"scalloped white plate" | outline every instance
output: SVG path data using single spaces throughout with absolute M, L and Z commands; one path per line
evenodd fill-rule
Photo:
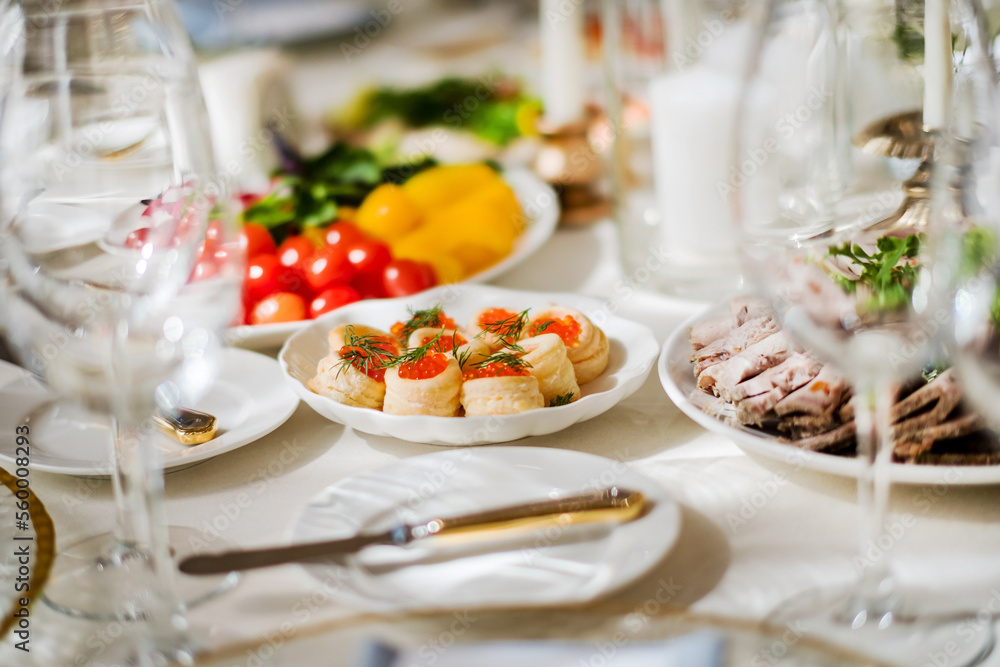
M 639 324 L 609 315 L 599 301 L 572 294 L 529 292 L 465 284 L 441 287 L 403 299 L 360 301 L 325 315 L 291 337 L 277 357 L 294 392 L 324 417 L 369 434 L 395 437 L 406 441 L 455 446 L 506 442 L 530 436 L 549 434 L 600 415 L 637 390 L 649 374 L 657 356 L 659 347 L 650 329 Z M 443 304 L 446 313 L 460 324 L 467 322 L 478 309 L 492 306 L 505 307 L 515 311 L 561 305 L 579 309 L 604 331 L 610 342 L 609 366 L 602 375 L 582 388 L 582 399 L 565 406 L 539 409 L 515 415 L 449 418 L 442 417 L 388 415 L 376 410 L 348 406 L 310 391 L 305 384 L 314 376 L 318 362 L 328 354 L 327 334 L 335 325 L 351 323 L 364 324 L 387 330 L 396 322 L 407 319 L 407 308 L 427 308 L 439 303 Z
M 726 312 L 725 306 L 715 306 L 691 318 L 675 330 L 665 343 L 659 361 L 658 370 L 661 383 L 671 400 L 690 418 L 708 430 L 731 439 L 745 451 L 794 466 L 839 476 L 857 478 L 864 464 L 855 458 L 802 450 L 779 441 L 775 437 L 748 427 L 730 425 L 703 411 L 703 406 L 717 399 L 698 389 L 690 360 L 689 330 L 695 323 Z M 1000 466 L 942 466 L 893 463 L 890 468 L 890 479 L 895 483 L 957 486 L 995 484 L 1000 483 Z
M 554 234 L 560 215 L 558 199 L 553 189 L 528 170 L 512 169 L 504 172 L 504 178 L 513 189 L 527 220 L 525 229 L 515 241 L 512 253 L 499 262 L 468 278 L 460 284 L 481 283 L 491 280 L 522 262 L 541 247 Z M 227 343 L 249 349 L 261 349 L 277 347 L 284 343 L 290 335 L 307 327 L 313 321 L 304 321 L 258 325 L 247 325 L 230 328 L 227 333 Z
M 409 609 L 527 606 L 589 601 L 620 588 L 649 571 L 672 549 L 680 533 L 681 513 L 663 486 L 632 470 L 613 474 L 613 485 L 643 492 L 652 507 L 636 520 L 620 525 L 595 524 L 583 534 L 552 532 L 547 528 L 492 548 L 452 551 L 428 541 L 402 547 L 373 546 L 355 554 L 305 566 L 308 572 L 321 581 L 338 583 L 328 588 L 332 598 L 356 608 L 385 612 Z M 481 449 L 449 450 L 413 457 L 349 478 L 325 489 L 306 506 L 293 527 L 292 539 L 295 543 L 332 539 L 381 530 L 396 524 L 497 508 L 531 500 L 562 496 L 594 488 L 594 479 L 607 479 L 614 462 L 603 457 L 567 450 L 527 447 L 496 447 Z

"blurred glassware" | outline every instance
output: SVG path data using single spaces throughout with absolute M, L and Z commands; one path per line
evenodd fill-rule
M 611 163 L 626 278 L 637 287 L 644 286 L 686 298 L 717 299 L 740 288 L 742 281 L 730 209 L 732 137 L 745 52 L 751 32 L 746 16 L 749 3 L 744 0 L 725 2 L 694 2 L 650 0 L 603 0 L 602 30 L 604 50 L 608 125 L 594 139 L 599 145 L 614 142 Z
M 968 225 L 975 215 L 995 221 L 997 208 L 976 196 L 980 190 L 997 190 L 995 78 L 979 5 L 973 0 L 880 1 L 851 4 L 843 16 L 833 0 L 770 0 L 754 49 L 738 116 L 736 165 L 754 164 L 734 193 L 747 273 L 772 304 L 785 331 L 810 352 L 835 365 L 854 385 L 853 412 L 860 456 L 869 464 L 858 485 L 862 545 L 884 544 L 894 525 L 887 517 L 890 484 L 888 472 L 896 448 L 931 446 L 894 433 L 892 405 L 900 384 L 941 361 L 941 336 L 949 319 L 947 278 L 960 265 L 958 257 L 937 252 L 944 228 Z M 947 655 L 948 665 L 973 664 L 992 648 L 992 627 L 945 605 L 948 597 L 938 592 L 919 600 L 913 587 L 898 584 L 888 548 L 873 558 L 864 550 L 855 561 L 860 580 L 847 587 L 810 590 L 778 607 L 770 620 L 797 623 L 805 632 L 848 644 L 890 663 L 923 664 L 932 656 Z M 922 157 L 930 186 L 924 189 L 926 216 L 895 216 L 905 188 L 912 194 L 918 158 L 889 167 L 884 159 L 844 147 L 844 126 L 868 129 L 857 143 L 878 156 Z M 849 89 L 858 84 L 890 92 L 891 104 L 876 104 Z M 845 55 L 838 43 L 863 47 L 845 78 Z M 871 63 L 870 82 L 858 82 L 859 62 Z M 846 113 L 850 123 L 838 124 L 837 115 Z M 845 155 L 854 163 L 847 169 L 840 163 Z
M 163 506 L 163 481 L 155 448 L 148 445 L 153 409 L 188 404 L 208 386 L 215 372 L 221 330 L 232 321 L 239 306 L 242 263 L 238 229 L 219 186 L 193 54 L 171 0 L 67 0 L 60 3 L 26 0 L 0 9 L 3 40 L 0 59 L 0 211 L 0 305 L 9 342 L 19 360 L 63 397 L 112 417 L 115 440 L 111 455 L 118 524 L 114 535 L 93 538 L 68 549 L 81 565 L 64 566 L 46 589 L 47 602 L 68 613 L 93 618 L 130 620 L 120 641 L 92 660 L 91 664 L 191 659 L 187 627 L 175 592 Z

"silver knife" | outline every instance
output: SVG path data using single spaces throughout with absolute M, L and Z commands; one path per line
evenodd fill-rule
M 412 524 L 400 524 L 380 533 L 362 534 L 348 538 L 312 543 L 188 556 L 178 564 L 182 573 L 194 575 L 216 574 L 294 562 L 309 561 L 340 554 L 354 553 L 369 545 L 403 545 L 426 538 L 514 530 L 528 531 L 555 524 L 564 527 L 577 524 L 599 522 L 625 523 L 640 516 L 648 504 L 642 492 L 610 487 L 564 497 L 531 502 L 490 510 Z

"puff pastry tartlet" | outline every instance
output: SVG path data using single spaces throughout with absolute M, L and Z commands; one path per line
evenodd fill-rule
M 572 365 L 579 385 L 585 384 L 600 376 L 608 365 L 609 343 L 604 332 L 597 327 L 581 312 L 571 308 L 554 306 L 532 313 L 527 332 L 528 337 L 538 336 L 538 332 L 555 334 L 562 339 L 566 348 L 566 353 Z
M 433 329 L 437 331 L 443 329 L 454 331 L 459 329 L 456 322 L 445 314 L 440 305 L 431 308 L 409 312 L 410 318 L 405 321 L 395 323 L 391 328 L 392 333 L 403 347 L 408 345 L 413 333 L 421 329 Z
M 467 377 L 462 386 L 461 395 L 461 402 L 467 416 L 500 415 L 515 414 L 544 407 L 546 402 L 540 392 L 537 379 L 533 375 L 525 374 Z
M 390 367 L 385 374 L 385 395 L 383 409 L 386 414 L 409 415 L 427 415 L 453 417 L 459 414 L 462 373 L 456 358 L 450 354 L 428 350 L 420 359 Z
M 428 344 L 436 337 L 440 336 L 437 343 L 431 347 L 433 351 L 449 353 L 457 358 L 463 369 L 469 364 L 476 364 L 490 356 L 490 351 L 487 345 L 481 339 L 473 338 L 469 339 L 461 332 L 453 330 L 444 329 L 423 328 L 415 331 L 409 336 L 408 347 L 415 348 Z
M 316 375 L 308 381 L 307 386 L 311 391 L 350 406 L 381 410 L 383 406 L 386 390 L 383 363 L 398 354 L 398 348 L 389 334 L 363 325 L 343 325 L 334 329 L 328 337 L 331 347 L 331 353 L 319 362 Z
M 566 347 L 562 339 L 556 333 L 543 333 L 534 337 L 522 340 L 520 344 L 524 351 L 523 359 L 529 366 L 529 373 L 538 380 L 539 389 L 544 399 L 545 405 L 551 405 L 555 402 L 560 404 L 579 400 L 581 393 L 572 362 L 568 358 Z
M 516 341 L 519 336 L 505 335 L 501 332 L 510 330 L 512 324 L 516 326 L 518 319 L 518 313 L 502 308 L 492 307 L 479 310 L 472 317 L 466 329 L 469 335 L 482 341 L 489 347 L 490 351 L 494 352 Z

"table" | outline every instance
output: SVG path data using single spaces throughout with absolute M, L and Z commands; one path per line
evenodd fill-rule
M 650 575 L 609 598 L 622 611 L 644 606 L 667 586 L 670 605 L 702 614 L 757 620 L 782 599 L 816 584 L 849 580 L 854 574 L 856 515 L 853 482 L 749 457 L 727 439 L 710 433 L 690 421 L 667 398 L 654 374 L 635 395 L 595 420 L 526 442 L 534 446 L 572 449 L 616 459 L 664 484 L 683 507 L 683 526 L 678 546 Z M 227 540 L 248 547 L 284 541 L 299 509 L 325 486 L 358 472 L 440 448 L 360 434 L 325 420 L 303 404 L 282 428 L 251 445 L 165 477 L 170 522 L 203 529 L 214 522 Z M 893 509 L 915 517 L 892 548 L 903 582 L 916 582 L 975 610 L 1000 597 L 1000 525 L 993 519 L 1000 503 L 995 487 L 932 489 L 914 487 L 897 489 Z M 213 642 L 232 643 L 276 632 L 285 642 L 357 613 L 326 601 L 316 581 L 295 565 L 247 573 L 236 589 L 190 612 L 191 622 Z M 608 220 L 586 229 L 560 230 L 539 253 L 498 283 L 520 289 L 544 283 L 555 290 L 580 290 L 614 301 L 615 259 L 614 226 Z M 61 547 L 112 527 L 111 491 L 109 482 L 39 473 L 33 474 L 33 487 L 52 515 Z M 31 653 L 32 663 L 6 661 L 8 645 L 0 653 L 0 664 L 70 665 L 75 663 L 74 642 L 93 651 L 116 625 L 64 620 L 38 604 L 32 638 L 41 640 L 50 626 L 63 633 L 54 655 Z M 659 340 L 703 306 L 638 291 L 628 299 L 615 301 L 622 315 L 652 326 Z M 543 621 L 526 619 L 507 628 L 511 634 L 535 634 Z M 586 263 L 552 274 L 552 262 L 563 257 L 587 258 Z M 324 656 L 327 665 L 350 664 L 350 646 Z M 249 495 L 249 502 L 233 502 L 241 491 Z M 205 540 L 211 543 L 214 531 L 206 530 Z
M 637 393 L 597 419 L 522 444 L 570 449 L 613 458 L 662 483 L 682 506 L 684 523 L 677 548 L 647 576 L 613 595 L 596 611 L 480 615 L 509 636 L 577 635 L 600 625 L 604 609 L 624 614 L 650 604 L 665 587 L 671 591 L 661 609 L 684 609 L 703 616 L 755 620 L 788 596 L 816 585 L 853 579 L 857 516 L 854 482 L 749 457 L 726 438 L 709 433 L 689 420 L 668 400 L 654 373 Z M 440 448 L 365 435 L 326 421 L 303 404 L 283 427 L 251 445 L 184 470 L 170 473 L 166 479 L 167 508 L 171 523 L 202 528 L 214 523 L 224 526 L 224 538 L 245 548 L 285 541 L 299 509 L 325 486 L 356 473 Z M 226 664 L 304 665 L 289 647 L 309 636 L 313 664 L 349 665 L 359 632 L 325 633 L 359 620 L 357 612 L 332 604 L 315 580 L 295 565 L 248 573 L 236 589 L 190 612 L 190 621 L 207 643 L 236 646 Z M 892 509 L 912 516 L 891 548 L 902 583 L 916 583 L 976 611 L 1000 600 L 1000 494 L 995 487 L 933 489 L 914 487 L 896 489 Z M 621 315 L 651 326 L 660 341 L 705 304 L 680 301 L 638 289 L 625 295 L 613 223 L 603 221 L 589 228 L 560 230 L 535 256 L 496 282 L 504 287 L 579 292 L 610 300 Z M 60 546 L 112 528 L 111 484 L 105 481 L 37 473 L 32 486 L 53 516 Z M 98 655 L 122 626 L 62 619 L 40 604 L 33 609 L 35 650 L 28 657 L 0 646 L 0 665 L 83 665 L 89 654 Z M 330 62 L 330 52 L 304 53 L 292 82 L 306 118 L 314 122 L 331 101 L 373 69 Z M 414 638 L 439 631 L 433 620 L 412 618 L 381 626 L 383 635 Z M 440 72 L 441 62 L 408 62 L 408 71 Z M 369 65 L 390 57 L 376 45 L 364 55 Z M 242 491 L 250 502 L 234 503 Z M 1000 665 L 1000 655 L 994 655 L 989 664 Z M 271 644 L 253 643 L 264 636 Z M 316 85 L 318 77 L 332 85 Z

